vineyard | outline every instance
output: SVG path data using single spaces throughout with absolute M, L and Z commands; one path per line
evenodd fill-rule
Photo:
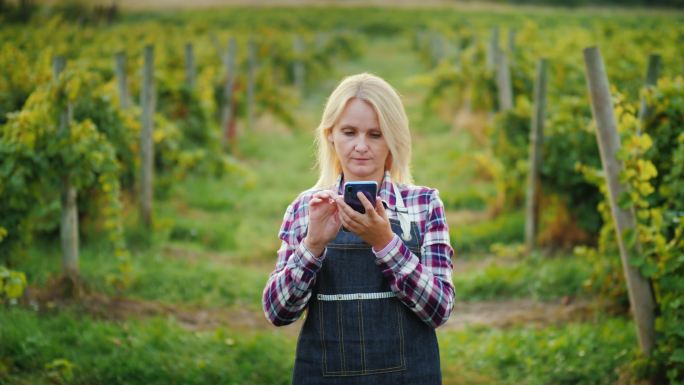
M 287 204 L 316 181 L 313 138 L 327 97 L 343 76 L 366 71 L 383 77 L 399 91 L 409 117 L 413 141 L 412 170 L 417 184 L 438 188 L 446 209 L 454 255 L 455 306 L 448 323 L 437 329 L 444 384 L 684 384 L 684 55 L 684 12 L 615 9 L 493 8 L 234 7 L 207 10 L 107 12 L 55 7 L 27 16 L 0 5 L 0 118 L 0 384 L 289 384 L 301 321 L 278 329 L 268 323 L 261 309 L 262 289 L 275 264 L 279 229 Z

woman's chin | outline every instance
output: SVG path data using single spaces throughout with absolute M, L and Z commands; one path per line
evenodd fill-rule
M 363 167 L 355 167 L 349 169 L 345 174 L 355 179 L 362 180 L 367 180 L 376 179 L 377 175 L 380 174 L 377 170 L 369 168 Z

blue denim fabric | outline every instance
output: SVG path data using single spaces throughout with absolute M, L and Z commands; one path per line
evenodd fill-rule
M 328 244 L 325 259 L 317 277 L 307 312 L 307 317 L 299 336 L 293 378 L 293 385 L 325 384 L 388 385 L 416 384 L 423 385 L 441 384 L 441 375 L 438 345 L 434 329 L 426 324 L 396 298 L 337 300 L 329 301 L 317 299 L 318 294 L 328 295 L 391 292 L 389 284 L 376 264 L 375 257 L 370 246 L 353 233 L 340 230 L 335 240 Z M 412 239 L 404 242 L 417 256 L 421 254 L 416 224 L 411 223 Z M 397 221 L 391 219 L 392 231 L 401 235 L 401 228 Z

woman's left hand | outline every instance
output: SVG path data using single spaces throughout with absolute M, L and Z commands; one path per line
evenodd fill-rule
M 391 226 L 384 207 L 382 201 L 379 197 L 376 198 L 375 207 L 370 202 L 363 193 L 359 192 L 357 194 L 366 211 L 366 214 L 359 213 L 345 203 L 343 197 L 339 196 L 335 199 L 339 208 L 338 214 L 343 226 L 356 234 L 373 247 L 377 251 L 382 250 L 393 238 L 394 234 L 391 229 Z

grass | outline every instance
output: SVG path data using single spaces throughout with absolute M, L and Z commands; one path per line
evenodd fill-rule
M 557 299 L 564 296 L 582 296 L 587 294 L 583 287 L 583 283 L 591 277 L 592 268 L 587 261 L 576 257 L 566 257 L 546 258 L 534 256 L 530 256 L 521 261 L 512 263 L 491 263 L 482 268 L 475 271 L 455 271 L 453 279 L 456 292 L 460 300 L 467 301 L 516 298 L 532 298 L 542 301 Z
M 498 380 L 500 384 L 523 384 L 531 385 L 554 384 L 606 385 L 615 383 L 616 377 L 615 368 L 629 361 L 635 355 L 636 339 L 632 322 L 617 318 L 599 320 L 594 323 L 575 323 L 538 329 L 529 327 L 521 327 L 509 329 L 483 328 L 470 328 L 459 331 L 450 331 L 440 334 L 440 347 L 443 368 L 453 365 L 463 366 L 466 372 L 484 373 Z
M 236 332 L 226 328 L 195 332 L 184 330 L 172 319 L 152 318 L 141 321 L 112 322 L 93 320 L 68 311 L 42 315 L 30 310 L 10 308 L 0 313 L 0 324 L 13 326 L 0 329 L 0 382 L 16 384 L 90 383 L 127 384 L 134 379 L 136 383 L 155 384 L 181 383 L 186 384 L 226 383 L 288 384 L 293 363 L 295 340 L 277 330 L 268 331 Z M 468 379 L 484 384 L 583 384 L 600 385 L 613 383 L 616 375 L 614 369 L 630 359 L 636 345 L 633 323 L 620 318 L 600 319 L 593 323 L 574 323 L 543 328 L 520 327 L 508 329 L 470 327 L 463 330 L 438 330 L 442 365 L 446 373 L 453 373 L 453 367 L 461 370 L 445 380 L 445 384 L 466 383 Z M 65 370 L 48 370 L 47 365 L 62 359 L 73 365 L 72 379 Z
M 294 341 L 276 331 L 253 333 L 235 332 L 222 328 L 199 332 L 190 332 L 183 329 L 172 320 L 156 318 L 118 323 L 92 320 L 67 311 L 56 314 L 38 314 L 32 311 L 10 308 L 0 313 L 0 324 L 13 326 L 0 328 L 0 383 L 17 384 L 49 384 L 62 383 L 85 384 L 128 384 L 132 382 L 144 384 L 216 384 L 221 383 L 288 384 L 291 371 Z M 64 370 L 48 370 L 47 365 L 61 359 L 73 365 L 71 376 Z
M 153 248 L 134 253 L 132 257 L 134 283 L 125 293 L 126 297 L 175 303 L 183 303 L 211 307 L 220 307 L 238 305 L 260 310 L 261 292 L 268 276 L 269 270 L 260 265 L 239 264 L 232 262 L 229 255 L 219 254 L 212 254 L 180 244 L 175 246 L 172 242 L 169 246 L 179 250 L 172 253 L 169 249 Z M 117 294 L 114 289 L 106 284 L 106 275 L 116 272 L 117 262 L 108 248 L 99 248 L 94 245 L 86 245 L 81 251 L 81 275 L 93 290 L 111 295 Z M 44 285 L 49 277 L 58 274 L 61 268 L 61 261 L 55 257 L 54 250 L 42 246 L 33 249 L 28 260 L 23 260 L 17 269 L 26 273 L 30 285 Z
M 458 255 L 463 255 L 476 254 L 488 251 L 489 247 L 496 243 L 510 244 L 511 243 L 522 243 L 524 236 L 524 213 L 519 211 L 499 215 L 493 220 L 470 224 L 450 227 L 450 234 L 451 242 Z

